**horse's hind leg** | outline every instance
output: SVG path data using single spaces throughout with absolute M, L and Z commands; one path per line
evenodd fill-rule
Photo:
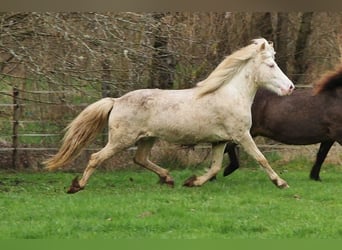
M 319 175 L 321 167 L 328 153 L 334 142 L 335 141 L 328 141 L 326 142 L 322 142 L 320 145 L 320 147 L 317 153 L 315 164 L 313 166 L 310 173 L 310 178 L 313 180 L 319 181 L 321 180 Z
M 229 175 L 239 168 L 238 150 L 237 145 L 234 143 L 232 143 L 227 145 L 225 152 L 228 152 L 229 157 L 230 161 L 230 163 L 224 170 L 223 176 L 225 176 Z
M 200 186 L 202 185 L 209 180 L 218 173 L 222 166 L 222 163 L 224 151 L 226 144 L 227 143 L 216 143 L 218 144 L 213 144 L 212 149 L 212 162 L 209 170 L 203 175 L 198 177 L 194 176 L 193 176 L 189 178 L 185 181 L 184 186 L 192 187 L 195 186 Z
M 264 169 L 273 183 L 278 187 L 281 188 L 289 188 L 288 184 L 284 180 L 280 178 L 276 172 L 272 169 L 267 160 L 257 147 L 254 141 L 249 133 L 247 133 L 244 138 L 243 138 L 239 141 L 241 145 L 247 153 L 255 159 Z
M 149 160 L 149 155 L 155 141 L 155 139 L 153 138 L 145 138 L 137 142 L 137 147 L 138 147 L 134 158 L 134 162 L 139 165 L 155 173 L 159 176 L 161 185 L 162 184 L 166 184 L 173 187 L 174 185 L 174 181 L 167 170 L 163 168 L 160 167 Z
M 75 193 L 83 189 L 87 183 L 88 180 L 97 167 L 98 166 L 103 162 L 111 157 L 116 153 L 122 150 L 123 148 L 113 144 L 107 143 L 107 145 L 102 149 L 98 152 L 91 155 L 90 159 L 81 179 L 78 182 L 77 177 L 73 180 L 71 185 L 67 193 Z

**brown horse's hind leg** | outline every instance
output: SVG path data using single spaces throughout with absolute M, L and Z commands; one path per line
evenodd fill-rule
M 334 142 L 335 141 L 327 141 L 321 143 L 318 151 L 316 156 L 316 160 L 311 170 L 310 175 L 310 179 L 318 181 L 321 181 L 320 174 L 321 167 L 328 153 Z
M 174 181 L 167 170 L 163 168 L 160 167 L 149 160 L 149 155 L 154 143 L 155 139 L 153 138 L 146 138 L 139 141 L 138 140 L 137 147 L 138 147 L 135 155 L 134 159 L 133 159 L 135 163 L 155 173 L 159 176 L 160 180 L 159 182 L 162 184 L 166 184 L 172 187 L 174 186 Z
M 238 155 L 239 151 L 236 144 L 234 143 L 232 143 L 227 146 L 226 147 L 225 152 L 228 152 L 229 157 L 230 161 L 230 163 L 224 170 L 223 176 L 227 176 L 229 175 L 239 168 L 239 162 Z

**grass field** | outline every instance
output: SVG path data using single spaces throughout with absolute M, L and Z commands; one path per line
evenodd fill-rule
M 291 188 L 284 190 L 277 189 L 269 180 L 262 170 L 255 168 L 244 168 L 227 177 L 218 176 L 217 181 L 207 183 L 199 188 L 187 188 L 182 186 L 182 182 L 193 173 L 201 173 L 200 169 L 175 170 L 171 172 L 176 182 L 175 188 L 157 185 L 157 176 L 147 171 L 134 171 L 124 170 L 108 172 L 99 171 L 94 174 L 85 190 L 73 195 L 64 193 L 75 173 L 54 173 L 16 173 L 0 172 L 0 239 L 206 239 L 342 239 L 342 169 L 333 165 L 325 166 L 321 176 L 324 182 L 315 182 L 308 179 L 308 168 L 298 168 L 287 165 L 275 168 L 289 184 Z

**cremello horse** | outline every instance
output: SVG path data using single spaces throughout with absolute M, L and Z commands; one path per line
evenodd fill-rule
M 78 156 L 83 148 L 88 145 L 108 122 L 108 144 L 98 152 L 91 155 L 89 162 L 80 180 L 74 179 L 67 193 L 74 193 L 83 189 L 92 173 L 104 160 L 108 159 L 118 152 L 127 149 L 136 143 L 137 149 L 134 159 L 136 163 L 156 173 L 160 177 L 160 182 L 173 186 L 174 182 L 168 171 L 149 160 L 150 151 L 157 138 L 176 143 L 185 144 L 212 143 L 212 161 L 210 169 L 203 175 L 198 177 L 192 176 L 183 184 L 187 186 L 200 186 L 216 175 L 221 168 L 224 150 L 228 141 L 232 141 L 241 145 L 265 170 L 272 182 L 278 187 L 283 188 L 288 187 L 287 183 L 277 175 L 255 144 L 249 132 L 251 125 L 251 107 L 256 91 L 259 87 L 265 87 L 280 95 L 290 94 L 294 88 L 293 84 L 279 68 L 274 59 L 275 53 L 272 44 L 262 38 L 253 40 L 251 44 L 226 57 L 206 79 L 198 83 L 196 87 L 190 89 L 178 90 L 143 89 L 130 92 L 119 98 L 104 98 L 88 106 L 69 124 L 59 152 L 45 162 L 49 171 L 65 166 Z

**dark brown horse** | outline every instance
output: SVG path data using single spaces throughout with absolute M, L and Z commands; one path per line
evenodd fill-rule
M 285 144 L 298 145 L 306 145 L 320 143 L 320 145 L 315 162 L 311 170 L 310 178 L 314 180 L 321 180 L 319 175 L 321 167 L 331 147 L 335 141 L 342 145 L 342 66 L 333 72 L 326 75 L 317 83 L 313 89 L 296 89 L 291 96 L 281 97 L 261 88 L 256 94 L 252 108 L 252 126 L 250 131 L 252 136 L 263 136 L 280 142 Z M 236 144 L 228 144 L 226 148 L 230 159 L 230 163 L 224 170 L 224 176 L 229 175 L 239 167 L 239 163 L 236 150 Z

